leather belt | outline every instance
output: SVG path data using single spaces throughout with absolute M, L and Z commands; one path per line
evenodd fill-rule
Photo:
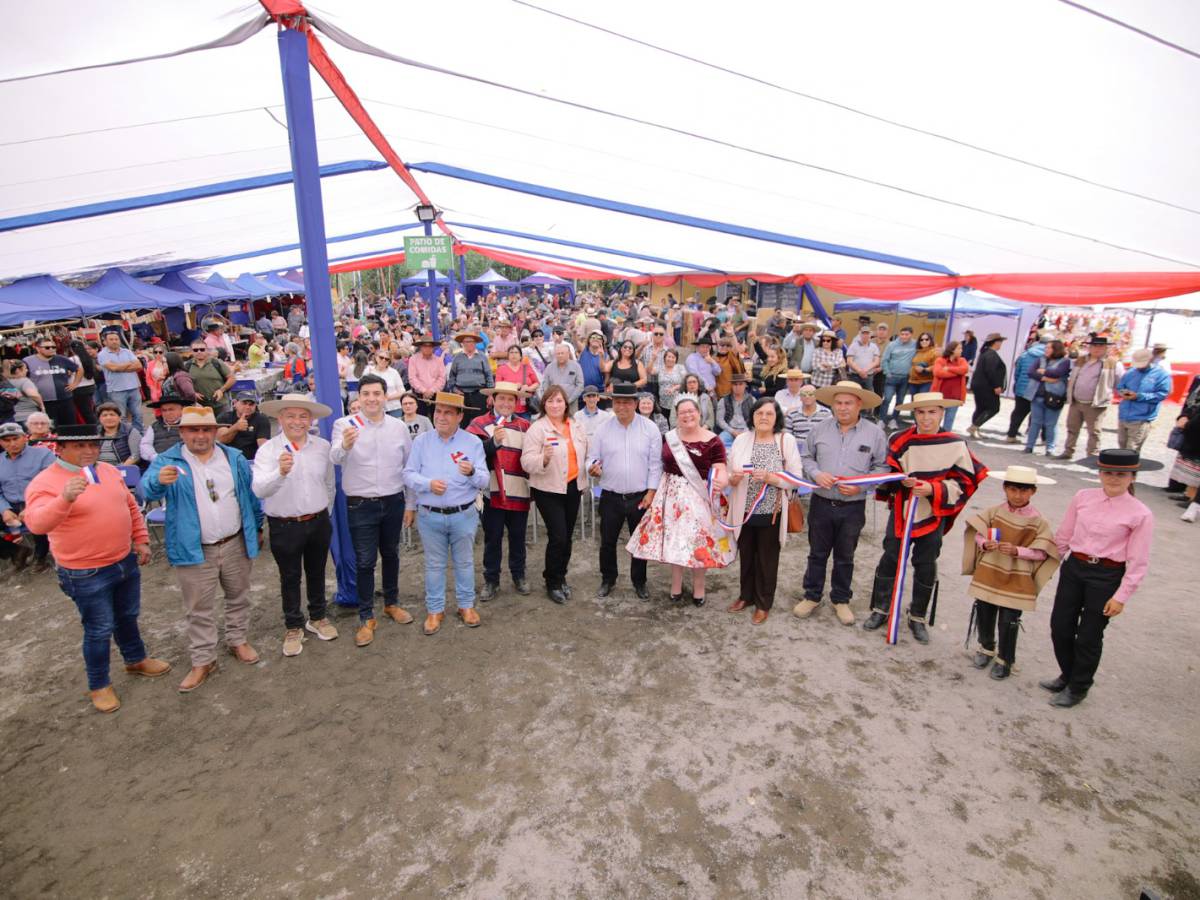
M 863 500 L 837 500 L 824 497 L 815 493 L 812 495 L 814 500 L 818 500 L 836 507 L 848 506 L 853 504 L 866 502 Z
M 402 496 L 404 492 L 400 491 L 395 494 L 372 497 L 352 496 L 346 496 L 347 504 L 352 503 L 375 502 L 387 500 L 397 496 Z
M 1125 568 L 1126 563 L 1122 561 L 1118 561 L 1106 558 L 1097 557 L 1077 552 L 1072 551 L 1070 556 L 1079 561 L 1091 565 L 1098 565 L 1109 568 Z
M 624 499 L 643 498 L 649 489 L 648 488 L 644 490 L 627 493 L 621 493 L 602 488 L 602 495 L 606 494 Z
M 474 501 L 455 507 L 437 507 L 421 505 L 421 508 L 432 513 L 446 515 L 451 515 L 468 509 L 474 506 Z
M 238 531 L 230 535 L 216 541 L 209 543 L 201 544 L 205 547 L 213 547 L 222 545 L 236 538 L 241 536 L 242 532 L 240 528 Z
M 327 512 L 323 510 L 320 512 L 296 516 L 269 516 L 269 520 L 288 522 L 303 522 L 312 520 Z

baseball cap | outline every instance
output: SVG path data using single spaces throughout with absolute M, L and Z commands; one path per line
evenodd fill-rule
M 10 422 L 0 425 L 0 438 L 24 435 L 25 431 L 20 424 L 13 422 Z
M 260 401 L 255 391 L 249 390 L 235 392 L 234 399 L 236 401 L 247 401 L 257 403 Z

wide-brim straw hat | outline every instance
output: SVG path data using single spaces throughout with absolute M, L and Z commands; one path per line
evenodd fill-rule
M 453 341 L 460 343 L 465 340 L 471 340 L 478 343 L 480 340 L 480 336 L 473 332 L 465 331 L 454 335 Z
M 481 389 L 480 393 L 487 396 L 492 396 L 496 394 L 509 394 L 519 399 L 521 386 L 515 383 L 506 381 L 500 381 L 495 383 L 495 387 Z
M 784 374 L 785 379 L 801 379 L 801 380 L 810 378 L 810 375 L 799 369 L 788 369 Z
M 178 427 L 219 427 L 214 414 L 210 408 L 201 406 L 189 406 L 184 408 Z
M 882 397 L 874 392 L 864 388 L 854 381 L 841 381 L 831 386 L 821 388 L 817 390 L 816 397 L 817 401 L 827 406 L 832 406 L 837 394 L 850 394 L 857 397 L 861 400 L 864 409 L 874 409 L 882 403 Z
M 945 398 L 942 393 L 934 391 L 927 391 L 920 394 L 914 399 L 906 403 L 898 405 L 895 409 L 906 411 L 932 407 L 949 408 L 962 406 L 964 401 L 955 399 Z
M 324 404 L 309 399 L 303 394 L 289 394 L 279 399 L 264 402 L 260 405 L 260 409 L 266 416 L 277 417 L 279 413 L 285 409 L 292 408 L 306 409 L 316 418 L 322 418 L 332 414 L 332 409 Z
M 1039 475 L 1035 469 L 1028 466 L 1011 465 L 1002 473 L 990 473 L 990 477 L 997 478 L 1002 482 L 1036 486 L 1041 485 L 1051 485 L 1056 484 L 1056 480 Z
M 465 399 L 462 394 L 447 392 L 436 392 L 433 402 L 433 406 L 448 406 L 458 410 L 466 410 L 477 411 L 476 407 L 466 406 Z
M 413 342 L 416 347 L 424 344 L 428 344 L 437 347 L 440 343 L 440 341 L 432 336 L 432 334 L 426 333 L 416 338 Z

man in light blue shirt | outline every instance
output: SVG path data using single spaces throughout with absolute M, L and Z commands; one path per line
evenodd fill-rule
M 141 404 L 140 381 L 137 373 L 142 369 L 141 363 L 130 350 L 121 346 L 121 336 L 117 330 L 107 330 L 103 337 L 104 346 L 97 354 L 96 361 L 105 372 L 105 381 L 108 400 L 120 408 L 123 416 L 142 432 L 144 428 Z
M 45 447 L 28 446 L 28 437 L 20 424 L 6 423 L 0 426 L 0 514 L 4 525 L 10 532 L 19 533 L 23 530 L 23 517 L 25 490 L 35 476 L 54 462 L 55 455 Z M 13 557 L 19 570 L 29 561 L 29 551 L 25 544 L 0 540 L 0 558 Z M 35 535 L 34 540 L 34 558 L 38 571 L 46 569 L 49 547 L 47 535 Z
M 404 483 L 415 495 L 417 509 L 405 511 L 405 524 L 410 527 L 415 517 L 424 550 L 426 607 L 425 634 L 432 635 L 440 629 L 444 617 L 447 563 L 453 561 L 458 615 L 469 628 L 481 625 L 479 613 L 474 609 L 475 595 L 473 544 L 480 517 L 474 506 L 479 492 L 488 488 L 489 476 L 484 448 L 479 438 L 459 428 L 466 408 L 462 394 L 437 392 L 434 398 L 433 429 L 417 436 L 404 469 Z
M 600 531 L 599 565 L 602 580 L 597 596 L 606 598 L 614 587 L 618 574 L 616 547 L 623 526 L 627 525 L 631 536 L 646 510 L 651 506 L 662 475 L 662 435 L 652 420 L 636 413 L 637 387 L 627 383 L 613 385 L 612 399 L 614 415 L 599 426 L 589 447 L 589 474 L 600 479 L 601 494 L 599 503 Z M 634 558 L 631 564 L 631 580 L 639 599 L 648 600 L 646 560 Z

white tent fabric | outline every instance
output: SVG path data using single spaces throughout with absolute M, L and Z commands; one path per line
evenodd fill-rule
M 1200 108 L 1200 67 L 1193 56 L 1066 4 L 1027 0 L 975 8 L 945 0 L 911 3 L 781 4 L 752 0 L 732 15 L 727 4 L 566 3 L 465 1 L 455 6 L 455 28 L 420 27 L 383 0 L 327 0 L 312 11 L 320 39 L 397 152 L 409 163 L 433 162 L 545 186 L 944 265 L 955 272 L 1172 271 L 1200 269 Z M 95 16 L 64 0 L 52 0 L 11 13 L 0 71 L 0 103 L 7 115 L 0 147 L 0 219 L 290 170 L 274 25 L 256 30 L 263 8 L 235 0 L 189 0 L 185 17 L 176 6 L 112 0 Z M 535 255 L 554 253 L 605 270 L 659 273 L 690 265 L 740 272 L 911 273 L 914 269 L 595 209 L 418 171 L 416 177 L 463 240 Z M 116 265 L 135 270 L 243 255 L 232 271 L 278 270 L 299 264 L 299 250 L 265 251 L 297 242 L 292 187 L 281 186 L 0 233 L 0 280 L 41 273 L 72 277 Z M 384 169 L 324 179 L 326 230 L 330 237 L 410 224 L 415 198 L 394 173 Z M 1194 52 L 1200 50 L 1200 6 L 1183 0 L 1134 7 L 1109 1 L 1092 5 Z M 315 108 L 321 164 L 381 158 L 314 73 Z M 330 245 L 330 258 L 361 257 L 402 247 L 400 231 Z M 480 230 L 480 226 L 656 256 L 655 262 Z M 229 46 L 102 68 L 66 70 L 170 53 L 252 35 Z M 463 77 L 362 52 L 368 45 L 381 53 L 460 73 Z

